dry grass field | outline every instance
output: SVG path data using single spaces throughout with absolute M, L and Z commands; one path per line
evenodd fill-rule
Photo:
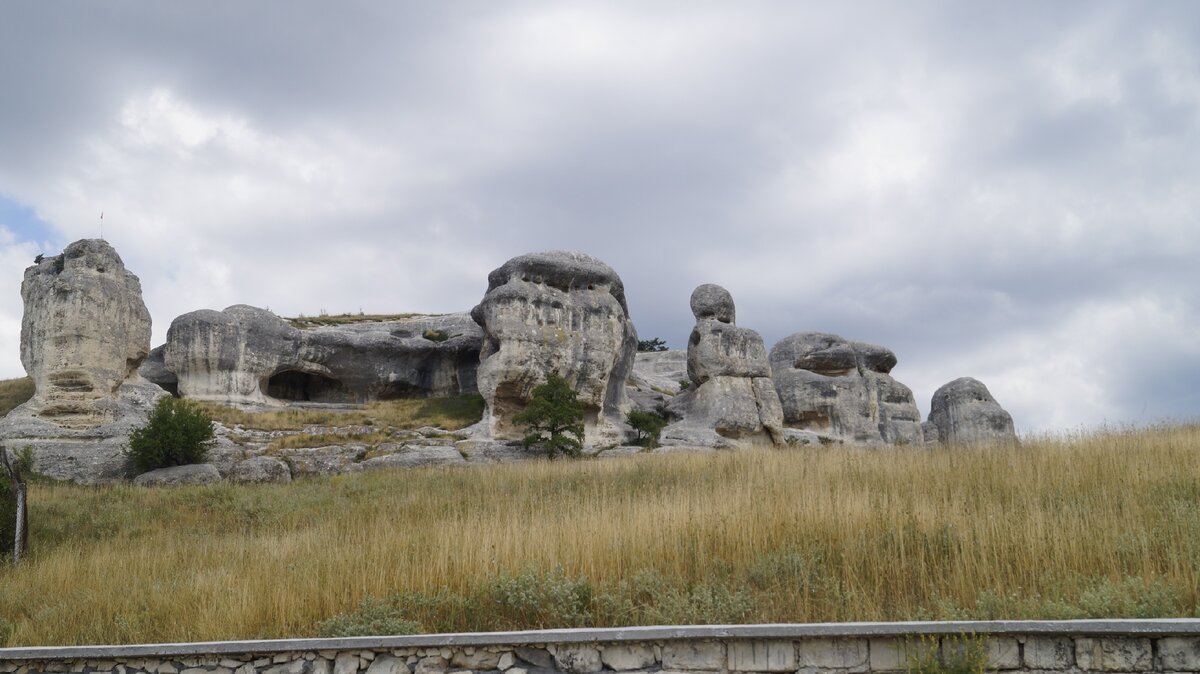
M 27 376 L 23 378 L 0 380 L 0 416 L 3 416 L 14 408 L 30 399 L 35 391 L 33 380 Z
M 171 490 L 38 484 L 31 487 L 32 556 L 24 564 L 0 569 L 0 637 L 10 645 L 143 642 L 415 631 L 483 630 L 564 625 L 949 619 L 1200 616 L 1200 427 L 1189 425 L 1030 441 L 1017 449 L 863 449 L 838 447 L 638 456 L 611 461 L 583 460 L 361 474 L 258 487 L 219 485 Z

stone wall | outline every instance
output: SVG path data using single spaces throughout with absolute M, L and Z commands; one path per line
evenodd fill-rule
M 580 629 L 520 632 L 116 646 L 0 649 L 0 674 L 70 673 L 81 674 L 484 674 L 593 674 L 599 672 L 649 672 L 845 674 L 908 671 L 917 661 L 954 663 L 964 642 L 979 644 L 986 655 L 985 670 L 1007 672 L 1200 672 L 1200 619 L 1032 622 L 872 623 Z

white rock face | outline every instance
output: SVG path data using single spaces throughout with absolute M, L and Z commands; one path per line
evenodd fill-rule
M 26 269 L 21 291 L 25 307 L 22 324 L 21 361 L 36 386 L 36 394 L 30 402 L 30 412 L 67 428 L 92 428 L 112 420 L 112 410 L 96 403 L 114 400 L 122 383 L 137 379 L 137 369 L 149 351 L 151 319 L 142 298 L 140 280 L 125 268 L 119 255 L 106 241 L 91 239 L 71 243 L 60 256 L 48 258 Z
M 34 473 L 91 484 L 124 478 L 129 467 L 123 453 L 130 430 L 145 423 L 149 410 L 165 393 L 139 376 L 136 369 L 149 351 L 150 316 L 142 300 L 140 281 L 125 268 L 117 252 L 103 240 L 80 240 L 69 245 L 61 255 L 44 259 L 26 269 L 21 291 L 24 304 L 21 345 L 22 362 L 37 388 L 32 398 L 0 420 L 0 442 L 15 450 L 32 448 Z
M 681 381 L 688 381 L 686 351 L 678 350 L 669 350 L 658 352 L 637 352 L 633 369 L 627 381 L 626 392 L 632 407 L 644 411 L 656 411 L 681 391 Z
M 970 377 L 964 377 L 952 381 L 939 388 L 932 397 L 929 425 L 937 429 L 938 441 L 948 445 L 969 445 L 1017 442 L 1014 425 L 1011 415 L 1001 407 L 983 383 Z
M 556 372 L 571 384 L 585 410 L 586 443 L 609 444 L 623 440 L 622 419 L 628 406 L 624 385 L 633 365 L 638 339 L 628 313 L 622 281 L 613 269 L 595 258 L 578 252 L 554 251 L 528 254 L 513 258 L 490 274 L 487 293 L 471 315 L 485 332 L 477 376 L 478 389 L 486 401 L 484 425 L 493 439 L 517 439 L 523 431 L 512 423 L 512 417 L 525 407 L 534 388 L 543 382 L 549 373 Z
M 455 395 L 474 391 L 478 353 L 483 334 L 467 314 L 413 317 L 402 320 L 297 329 L 267 310 L 237 304 L 222 311 L 200 310 L 177 317 L 168 331 L 161 367 L 151 362 L 153 375 L 161 383 L 173 382 L 182 397 L 231 404 L 275 404 L 285 401 L 355 403 L 381 399 Z
M 661 440 L 664 445 L 695 444 L 720 447 L 755 442 L 784 443 L 783 414 L 771 375 L 764 344 L 758 332 L 734 325 L 735 311 L 732 297 L 723 287 L 705 283 L 692 293 L 691 306 L 697 322 L 690 336 L 687 354 L 687 370 L 693 388 L 677 396 L 668 405 L 668 411 L 682 419 L 663 430 Z
M 790 428 L 809 431 L 848 442 L 864 444 L 921 444 L 923 440 L 920 414 L 910 389 L 888 375 L 897 362 L 894 353 L 884 347 L 848 340 L 833 334 L 814 332 L 800 332 L 783 339 L 771 349 L 770 360 L 774 381 L 782 404 L 785 425 Z

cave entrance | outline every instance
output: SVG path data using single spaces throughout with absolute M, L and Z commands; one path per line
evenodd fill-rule
M 276 373 L 267 382 L 267 396 L 282 400 L 308 402 L 346 402 L 348 394 L 341 382 L 335 379 L 314 373 L 290 370 Z

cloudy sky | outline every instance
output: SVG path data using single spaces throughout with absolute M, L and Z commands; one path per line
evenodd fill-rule
M 175 315 L 246 302 L 284 314 L 468 310 L 484 294 L 487 273 L 517 253 L 576 248 L 608 261 L 623 277 L 638 332 L 682 348 L 692 325 L 687 296 L 700 282 L 722 283 L 738 301 L 738 324 L 760 330 L 769 346 L 792 332 L 818 330 L 888 346 L 899 355 L 895 376 L 912 387 L 924 413 L 936 387 L 963 374 L 983 379 L 1025 433 L 1198 417 L 1200 396 L 1200 4 L 1174 2 L 595 2 L 46 2 L 30 0 L 0 7 L 0 377 L 19 376 L 20 277 L 37 253 L 55 254 L 72 240 L 104 234 L 142 281 L 158 345 Z

